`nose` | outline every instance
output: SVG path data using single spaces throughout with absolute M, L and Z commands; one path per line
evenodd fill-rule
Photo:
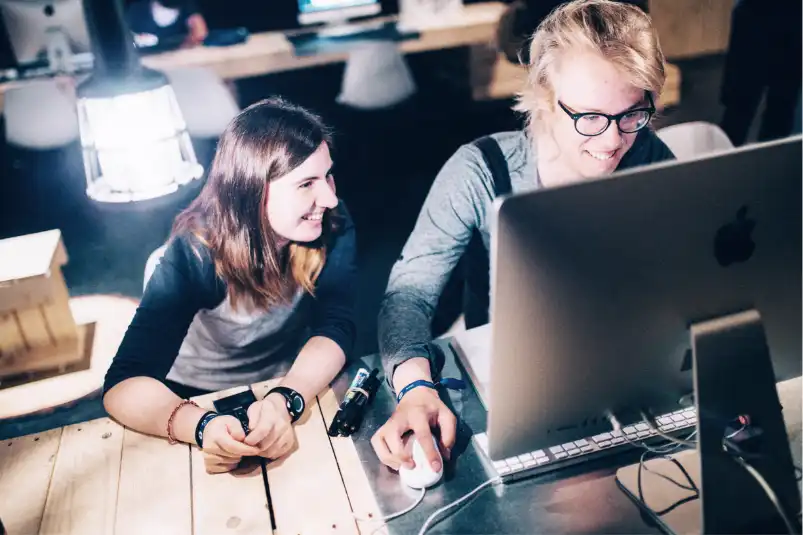
M 622 135 L 616 123 L 612 121 L 606 131 L 602 133 L 599 137 L 605 141 L 605 147 L 610 150 L 614 150 L 618 148 L 622 145 Z
M 316 205 L 322 208 L 327 209 L 335 208 L 338 204 L 338 200 L 333 179 L 329 179 L 327 180 L 319 181 L 319 185 L 316 197 Z

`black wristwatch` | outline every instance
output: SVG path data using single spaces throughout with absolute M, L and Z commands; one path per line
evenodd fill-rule
M 290 388 L 282 386 L 272 388 L 267 394 L 266 397 L 274 393 L 280 393 L 285 399 L 286 407 L 291 417 L 291 422 L 294 423 L 301 417 L 305 409 L 305 402 L 303 397 L 296 391 Z

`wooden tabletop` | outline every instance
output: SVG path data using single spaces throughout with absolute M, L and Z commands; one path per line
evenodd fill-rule
M 143 57 L 141 61 L 144 65 L 156 69 L 172 69 L 182 67 L 204 67 L 212 69 L 223 79 L 237 79 L 345 61 L 350 54 L 346 51 L 296 56 L 288 38 L 291 34 L 310 30 L 278 31 L 252 34 L 245 43 L 226 47 L 200 47 L 177 50 Z M 493 43 L 498 22 L 505 8 L 503 2 L 484 2 L 465 6 L 460 15 L 448 20 L 444 20 L 440 26 L 420 30 L 420 37 L 399 41 L 398 46 L 401 53 L 412 53 L 478 44 Z M 397 16 L 388 16 L 354 24 L 371 27 L 379 22 L 396 20 Z
M 352 534 L 385 533 L 380 523 L 370 519 L 379 517 L 379 509 L 351 438 L 330 438 L 326 431 L 340 403 L 329 389 L 311 403 L 295 428 L 299 448 L 284 459 L 261 466 L 259 459 L 246 459 L 234 473 L 207 475 L 200 449 L 181 444 L 170 446 L 165 439 L 142 435 L 105 418 L 3 441 L 0 446 L 0 516 L 9 534 L 87 535 L 113 533 L 117 535 L 161 533 L 175 535 L 263 534 L 272 532 L 293 535 Z M 211 408 L 213 400 L 247 388 L 240 387 L 195 399 L 201 405 Z M 250 386 L 260 400 L 276 380 Z

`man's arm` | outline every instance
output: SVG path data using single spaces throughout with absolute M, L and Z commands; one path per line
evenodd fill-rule
M 474 230 L 483 224 L 487 208 L 492 202 L 492 182 L 479 150 L 473 146 L 467 145 L 460 148 L 446 163 L 436 178 L 425 201 L 415 226 L 392 270 L 378 318 L 379 346 L 388 380 L 395 389 L 405 386 L 396 384 L 394 377 L 397 367 L 411 359 L 427 358 L 431 374 L 436 374 L 442 366 L 438 356 L 431 348 L 431 322 L 442 290 L 452 271 L 464 252 Z M 409 379 L 404 385 L 417 378 L 431 379 L 431 375 L 420 376 L 414 375 L 412 369 L 425 369 L 420 364 L 408 366 Z

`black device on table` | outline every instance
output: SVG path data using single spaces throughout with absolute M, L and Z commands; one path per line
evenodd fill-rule
M 257 401 L 253 391 L 248 390 L 219 399 L 213 402 L 215 409 L 218 413 L 233 416 L 239 420 L 245 433 L 248 434 L 250 431 L 248 424 L 249 420 L 247 411 L 251 404 Z
M 348 51 L 361 42 L 384 41 L 397 42 L 419 38 L 420 32 L 399 30 L 395 22 L 390 21 L 379 24 L 367 24 L 363 27 L 355 26 L 342 34 L 330 34 L 317 30 L 313 30 L 287 35 L 287 39 L 293 46 L 295 55 L 300 56 L 321 53 L 334 53 Z

